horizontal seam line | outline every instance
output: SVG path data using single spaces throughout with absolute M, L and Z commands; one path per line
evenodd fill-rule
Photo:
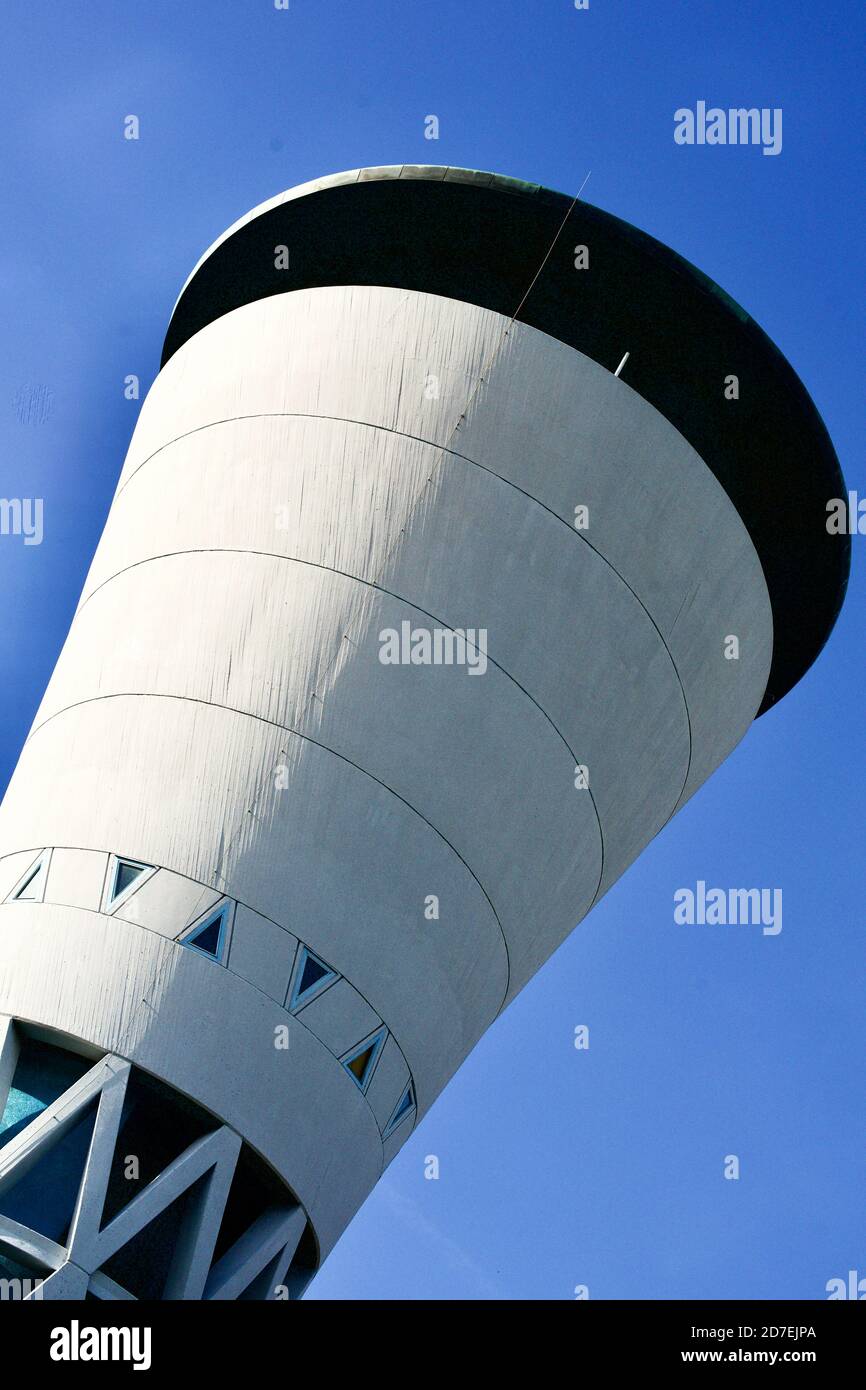
M 679 684 L 688 726 L 689 755 L 683 785 L 665 824 L 672 818 L 685 790 L 691 770 L 692 752 L 692 733 L 690 713 L 682 680 L 672 653 L 662 632 L 649 610 L 634 589 L 608 558 L 585 537 L 543 502 L 511 480 L 466 455 L 430 440 L 389 426 L 347 417 L 317 414 L 312 412 L 258 412 L 208 422 L 176 436 L 145 457 L 119 487 L 115 496 L 115 502 L 147 463 L 175 444 L 205 430 L 243 421 L 277 418 L 324 420 L 334 423 L 348 424 L 405 438 L 463 461 L 501 482 L 534 503 L 565 527 L 569 533 L 584 544 L 605 563 L 632 595 L 654 627 L 669 659 Z
M 302 565 L 331 574 L 335 574 L 392 598 L 452 632 L 456 630 L 441 618 L 401 595 L 375 582 L 319 562 L 274 552 L 231 547 L 208 547 L 204 548 L 167 552 L 137 561 L 110 576 L 89 594 L 79 611 L 100 591 L 119 577 L 141 566 L 170 558 L 201 554 L 253 555 L 257 557 Z M 577 755 L 548 712 L 518 680 L 488 652 L 487 658 L 536 708 L 547 722 L 577 765 Z M 603 878 L 605 858 L 604 833 L 597 806 L 590 787 L 587 787 L 597 823 L 601 848 L 601 862 L 598 882 L 590 906 L 594 903 Z M 477 646 L 467 638 L 467 643 L 477 650 Z
M 27 902 L 26 906 L 34 906 L 57 907 L 65 911 L 81 912 L 108 918 L 120 922 L 123 926 L 145 932 L 173 947 L 183 950 L 183 944 L 178 938 L 166 937 L 154 928 L 138 922 L 132 922 L 128 919 L 105 913 L 98 908 L 88 908 L 55 900 L 47 901 L 43 898 L 35 902 Z M 245 977 L 221 962 L 213 962 L 229 974 L 243 986 L 247 987 L 259 995 L 271 1005 L 275 1005 L 288 1019 L 292 1019 L 303 1026 L 308 1035 L 312 1036 L 331 1058 L 340 1063 L 340 1059 L 327 1045 L 324 1041 L 309 1025 L 303 1024 L 298 1014 L 294 1014 L 282 1004 Z M 386 1029 L 388 1036 L 392 1037 L 402 1057 L 414 1087 L 415 1083 L 414 1074 L 410 1068 L 400 1045 L 390 1028 L 384 1020 L 380 1019 L 381 1024 Z M 384 1141 L 381 1131 L 378 1127 L 378 1121 L 365 1092 L 361 1093 L 369 1108 L 378 1132 L 379 1142 L 383 1147 Z M 112 1049 L 111 1055 L 121 1056 L 125 1060 L 141 1068 L 142 1064 L 134 1059 Z M 14 901 L 5 900 L 0 907 L 12 907 L 16 906 Z M 342 974 L 337 978 L 344 979 L 354 989 L 355 987 L 349 979 Z M 111 854 L 111 851 L 86 851 L 84 852 L 105 853 Z M 234 1129 L 227 1121 L 221 1120 L 226 1127 Z M 58 848 L 76 849 L 76 847 L 63 846 Z M 365 998 L 358 989 L 357 993 L 361 998 Z M 306 944 L 296 938 L 301 946 Z M 372 1005 L 365 999 L 368 1005 L 372 1010 Z M 158 870 L 164 866 L 156 866 Z M 378 1017 L 378 1011 L 373 1010 Z M 174 872 L 169 869 L 165 872 Z M 233 1131 L 240 1134 L 238 1130 Z M 196 879 L 191 882 L 198 882 Z
M 59 906 L 69 910 L 77 911 L 94 912 L 98 915 L 121 921 L 126 925 L 134 926 L 176 945 L 183 945 L 179 937 L 166 936 L 154 928 L 138 922 L 132 922 L 127 918 L 120 917 L 117 910 L 110 913 L 104 912 L 101 907 L 93 908 L 82 907 L 78 904 L 65 903 L 54 900 L 46 902 L 43 896 L 35 905 Z M 250 904 L 235 897 L 231 893 L 223 892 L 218 894 L 217 903 L 221 899 L 227 899 L 244 908 L 266 921 L 307 949 L 312 949 L 301 938 L 273 918 L 255 908 Z M 52 845 L 54 846 L 43 846 L 41 850 L 32 851 L 28 848 L 10 851 L 0 856 L 0 864 L 7 858 L 20 854 L 39 853 L 48 850 L 52 853 L 57 849 L 78 853 L 104 854 L 110 858 L 115 855 L 114 851 L 102 849 L 95 849 L 91 846 Z M 380 1020 L 387 1029 L 402 1057 L 414 1085 L 414 1075 L 409 1065 L 402 1047 L 392 1030 L 376 1009 L 359 988 L 342 971 L 338 971 L 338 978 L 345 980 Z M 297 1018 L 300 1023 L 300 1010 L 295 1015 L 286 1006 L 285 1001 L 281 1002 L 235 970 L 230 969 L 228 964 L 223 965 L 220 961 L 219 964 L 240 981 L 256 991 L 265 999 L 274 1004 L 290 1017 Z M 166 865 L 154 865 L 155 871 L 173 874 L 210 892 L 218 891 L 212 885 L 204 884 L 200 881 Z M 0 902 L 0 906 L 12 906 L 14 902 L 7 897 Z M 308 1026 L 304 1025 L 321 1043 L 322 1040 Z M 184 932 L 195 922 L 186 924 L 180 931 Z M 289 986 L 291 983 L 291 971 L 290 973 Z M 205 914 L 211 909 L 205 909 Z M 294 969 L 294 959 L 291 967 Z M 229 959 L 232 954 L 229 950 Z M 330 1054 L 336 1058 L 335 1053 Z M 130 898 L 135 895 L 131 893 Z
M 114 692 L 74 702 L 56 711 L 30 732 L 25 744 L 52 721 L 70 710 L 91 704 L 114 699 L 125 698 L 177 700 L 205 707 L 213 708 L 264 724 L 281 732 L 310 743 L 342 761 L 373 781 L 405 806 L 437 835 L 470 874 L 477 884 L 489 905 L 501 935 L 506 955 L 507 985 L 510 986 L 510 955 L 507 940 L 494 905 L 486 889 L 470 866 L 442 832 L 408 801 L 392 788 L 348 757 L 307 735 L 259 715 L 196 697 L 149 692 Z

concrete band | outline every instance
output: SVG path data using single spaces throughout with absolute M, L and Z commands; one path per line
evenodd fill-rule
M 370 1108 L 339 1065 L 307 1029 L 250 986 L 191 951 L 131 924 L 85 911 L 46 904 L 15 903 L 0 906 L 0 1013 L 67 1033 L 132 1061 L 205 1107 L 250 1143 L 289 1183 L 311 1220 L 323 1254 L 331 1247 L 380 1174 L 383 1161 L 382 1142 Z M 274 1028 L 289 1028 L 289 1048 L 274 1048 Z M 274 1103 L 262 1103 L 266 1090 Z

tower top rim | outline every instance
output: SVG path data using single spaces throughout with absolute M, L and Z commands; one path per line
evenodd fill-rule
M 719 480 L 748 530 L 763 568 L 773 612 L 775 650 L 760 715 L 798 683 L 824 647 L 844 601 L 850 565 L 850 536 L 828 531 L 828 503 L 847 500 L 840 463 L 820 414 L 792 365 L 750 315 L 712 279 L 667 245 L 607 211 L 544 186 L 491 172 L 450 166 L 405 164 L 345 170 L 291 187 L 253 208 L 221 234 L 201 257 L 178 296 L 166 336 L 161 365 L 208 324 L 246 303 L 294 290 L 341 285 L 375 285 L 435 294 L 498 312 L 556 338 L 613 371 L 628 352 L 622 387 L 637 391 L 681 433 Z M 286 247 L 288 265 L 275 265 L 276 248 Z M 587 248 L 585 269 L 578 266 L 578 246 Z

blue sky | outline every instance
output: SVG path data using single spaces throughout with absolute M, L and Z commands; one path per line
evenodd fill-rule
M 246 209 L 296 182 L 354 166 L 425 161 L 491 169 L 574 193 L 591 170 L 584 197 L 652 233 L 702 267 L 760 322 L 798 371 L 827 423 L 850 487 L 866 497 L 862 452 L 863 7 L 854 0 L 728 0 L 723 4 L 597 0 L 578 13 L 570 0 L 294 0 L 283 13 L 269 0 L 154 0 L 121 6 L 114 0 L 5 0 L 0 79 L 5 216 L 0 227 L 0 495 L 45 498 L 44 544 L 0 537 L 0 785 L 5 786 L 59 651 L 108 508 L 139 406 L 122 395 L 127 373 L 151 384 L 175 294 L 203 249 Z M 866 1269 L 864 1204 L 863 629 L 862 537 L 856 537 L 849 599 L 829 645 L 803 683 L 754 727 L 743 744 L 586 920 L 488 1034 L 401 1153 L 312 1286 L 309 1297 L 570 1299 L 582 1283 L 594 1298 L 823 1298 L 827 1279 Z M 783 153 L 771 159 L 752 147 L 680 147 L 673 142 L 673 111 L 703 99 L 711 105 L 783 108 Z M 783 888 L 784 931 L 674 925 L 673 892 L 702 878 L 711 884 Z M 126 114 L 140 116 L 140 141 L 121 138 Z M 590 1025 L 590 1050 L 574 1050 L 575 1025 Z M 723 1180 L 723 1159 L 738 1154 L 741 1179 Z M 440 117 L 439 142 L 423 139 L 427 114 Z M 440 1179 L 424 1179 L 425 1156 L 439 1157 Z

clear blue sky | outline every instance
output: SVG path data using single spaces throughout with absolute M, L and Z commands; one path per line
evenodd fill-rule
M 585 13 L 564 0 L 294 0 L 284 14 L 269 0 L 5 1 L 0 72 L 4 206 L 0 271 L 0 495 L 45 498 L 45 542 L 39 547 L 0 537 L 0 784 L 5 786 L 58 653 L 110 502 L 139 406 L 122 398 L 127 373 L 151 383 L 175 294 L 202 250 L 236 217 L 279 190 L 327 172 L 365 165 L 422 161 L 492 169 L 574 193 L 591 169 L 586 198 L 649 231 L 699 265 L 754 315 L 798 370 L 829 427 L 850 486 L 866 496 L 862 451 L 863 6 L 855 0 L 593 1 Z M 568 1298 L 584 1283 L 593 1298 L 823 1298 L 826 1280 L 866 1266 L 864 1108 L 863 537 L 856 537 L 849 601 L 827 649 L 801 685 L 753 728 L 742 746 L 615 887 L 488 1034 L 397 1159 L 312 1286 L 309 1297 Z M 673 892 L 702 878 L 715 885 L 782 887 L 784 931 L 766 938 L 755 928 L 675 926 Z M 672 113 L 697 103 L 783 108 L 783 153 L 771 159 L 752 147 L 677 147 Z M 122 139 L 123 117 L 140 116 L 140 142 Z M 740 1181 L 722 1179 L 723 1158 L 739 1155 Z M 573 1049 L 575 1025 L 590 1026 L 590 1051 Z M 439 143 L 422 138 L 426 115 L 439 115 Z M 439 1156 L 440 1180 L 424 1180 L 425 1155 Z

